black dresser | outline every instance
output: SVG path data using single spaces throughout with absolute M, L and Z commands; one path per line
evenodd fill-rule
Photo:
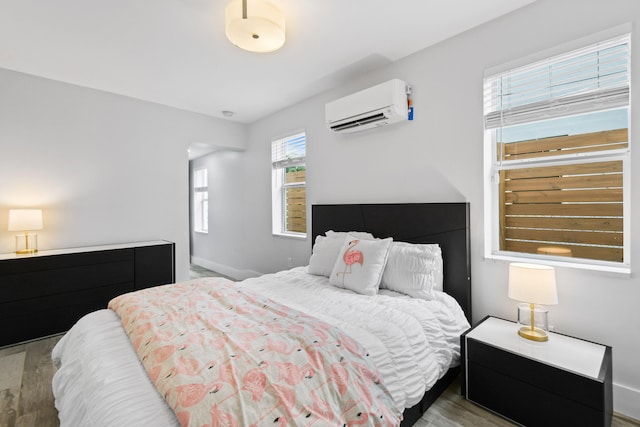
M 30 255 L 0 254 L 0 346 L 12 344 L 66 331 L 82 316 L 92 311 L 106 307 L 109 300 L 120 294 L 175 281 L 175 243 L 164 241 L 145 242 L 43 251 Z

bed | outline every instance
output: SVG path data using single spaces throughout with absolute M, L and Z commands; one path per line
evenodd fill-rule
M 195 393 L 203 403 L 226 393 L 237 396 L 230 383 L 255 401 L 263 401 L 264 388 L 254 387 L 269 369 L 280 368 L 279 380 L 289 386 L 280 388 L 272 405 L 258 414 L 252 405 L 242 404 L 241 417 L 255 416 L 256 425 L 300 425 L 304 419 L 306 425 L 331 425 L 336 420 L 329 406 L 347 401 L 365 405 L 362 411 L 355 403 L 333 410 L 344 415 L 347 424 L 393 425 L 402 412 L 402 426 L 413 425 L 458 374 L 459 349 L 452 348 L 471 317 L 469 243 L 469 205 L 465 203 L 436 203 L 432 204 L 386 204 L 312 205 L 312 242 L 330 233 L 367 232 L 376 237 L 376 242 L 350 235 L 345 241 L 345 266 L 328 278 L 318 274 L 309 275 L 309 265 L 231 285 L 216 279 L 167 285 L 175 297 L 216 288 L 215 295 L 228 288 L 228 299 L 241 292 L 258 305 L 254 311 L 264 311 L 263 297 L 274 302 L 277 312 L 293 319 L 289 326 L 261 321 L 270 332 L 258 333 L 255 324 L 247 326 L 238 303 L 226 303 L 237 309 L 232 318 L 223 313 L 224 327 L 237 325 L 253 332 L 242 339 L 231 338 L 237 347 L 247 346 L 251 354 L 273 348 L 292 357 L 301 357 L 301 346 L 287 345 L 268 336 L 274 329 L 301 329 L 295 333 L 302 337 L 309 332 L 318 340 L 331 342 L 331 350 L 321 349 L 319 343 L 313 350 L 328 351 L 299 372 L 290 363 L 229 353 L 224 357 L 253 359 L 259 368 L 240 373 L 226 368 L 218 361 L 189 367 L 193 372 L 166 367 L 164 348 L 147 349 L 151 327 L 139 319 L 154 318 L 165 327 L 167 322 L 149 308 L 147 296 L 161 291 L 156 288 L 112 301 L 111 308 L 120 312 L 104 309 L 85 316 L 60 340 L 52 355 L 58 368 L 53 381 L 53 390 L 62 425 L 121 426 L 172 426 L 189 424 L 189 412 L 167 406 L 166 399 L 187 407 Z M 352 258 L 346 263 L 348 248 L 356 241 L 364 248 L 377 247 L 390 237 L 396 242 L 418 245 L 438 244 L 442 252 L 442 292 L 432 301 L 417 300 L 389 289 L 372 298 L 330 283 L 334 278 L 347 287 L 352 279 L 348 266 L 358 270 L 358 258 Z M 402 336 L 380 330 L 385 339 L 365 328 L 382 328 L 388 323 L 422 325 L 423 319 L 442 316 L 443 331 L 433 329 L 429 334 L 442 336 L 447 345 L 434 341 L 437 350 L 423 359 L 408 359 L 410 353 L 421 355 L 416 348 L 424 345 L 414 332 L 402 331 Z M 233 372 L 227 383 L 209 381 L 206 392 L 198 394 L 192 386 L 182 395 L 174 390 L 185 390 L 184 385 L 161 389 L 161 385 L 185 375 L 204 376 L 213 371 L 219 380 L 224 372 Z M 336 403 L 325 397 L 319 387 L 309 397 L 314 403 L 292 410 L 307 394 L 299 388 L 325 377 L 323 384 L 333 382 Z M 232 411 L 216 404 L 210 425 L 238 425 Z M 137 326 L 133 327 L 127 310 L 144 300 L 147 316 L 131 315 Z M 335 374 L 333 368 L 351 363 L 352 375 Z M 182 299 L 200 313 L 199 297 Z M 410 306 L 416 313 L 416 321 L 404 311 Z M 359 307 L 366 298 L 378 305 Z M 330 357 L 339 357 L 340 365 L 329 364 Z M 393 375 L 402 378 L 400 382 L 386 380 Z M 184 350 L 178 342 L 170 351 Z M 217 342 L 207 341 L 206 347 L 215 347 Z M 366 322 L 359 310 L 370 316 Z M 198 341 L 198 334 L 194 334 L 190 342 Z M 221 337 L 228 341 L 228 334 L 223 331 Z M 432 372 L 432 366 L 438 365 L 439 372 Z M 246 382 L 245 378 L 257 378 L 252 383 Z M 327 365 L 314 364 L 321 360 Z

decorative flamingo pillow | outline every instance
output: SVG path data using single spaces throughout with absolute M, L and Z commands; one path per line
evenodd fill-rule
M 365 295 L 376 295 L 387 260 L 392 238 L 373 240 L 360 239 L 349 235 L 345 239 L 329 279 L 330 284 Z
M 360 239 L 373 240 L 374 236 L 372 234 L 364 232 L 336 232 L 330 229 L 325 236 L 317 235 L 309 262 L 308 272 L 311 274 L 329 277 L 332 271 L 340 252 L 343 243 L 347 235 L 351 235 Z

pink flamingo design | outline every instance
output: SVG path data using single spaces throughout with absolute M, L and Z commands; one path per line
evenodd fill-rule
M 159 364 L 163 362 L 173 355 L 176 351 L 184 349 L 188 347 L 188 344 L 181 345 L 167 345 L 160 347 L 153 351 L 153 354 L 155 358 L 155 364 Z
M 308 360 L 313 368 L 317 371 L 322 371 L 324 368 L 324 358 L 321 352 L 317 348 L 310 346 L 306 346 L 305 350 Z
M 162 371 L 162 365 L 157 365 L 148 370 L 148 373 L 150 378 L 154 384 L 157 382 L 158 378 Z
M 235 388 L 237 387 L 236 376 L 237 378 L 237 373 L 234 365 L 230 362 L 226 362 L 225 364 L 220 365 L 219 370 L 219 380 L 230 385 Z
M 175 367 L 176 373 L 181 374 L 189 375 L 191 376 L 196 375 L 199 371 L 199 364 L 198 360 L 192 358 L 184 357 L 179 357 L 176 362 Z
M 360 419 L 359 420 L 355 420 L 347 421 L 346 425 L 349 427 L 357 425 L 364 425 L 369 423 L 369 414 L 367 413 L 361 413 L 363 414 L 359 414 Z
M 229 340 L 229 339 L 227 335 L 218 335 L 208 341 L 208 345 L 218 350 L 223 349 Z
M 311 391 L 312 404 L 312 408 L 304 408 L 308 411 L 314 414 L 314 422 L 310 424 L 312 424 L 318 421 L 324 422 L 329 425 L 335 422 L 333 412 L 330 404 L 316 394 L 314 390 Z
M 339 363 L 335 363 L 330 366 L 329 373 L 329 381 L 333 381 L 337 385 L 339 394 L 342 396 L 347 391 L 349 380 L 349 374 L 347 370 Z
M 371 408 L 373 403 L 373 399 L 370 391 L 370 387 L 366 385 L 359 381 L 356 381 L 355 384 L 356 388 L 359 390 L 361 399 L 368 408 Z
M 351 338 L 339 332 L 339 341 L 343 348 L 352 353 L 356 355 L 359 355 L 363 353 L 361 346 L 357 342 Z
M 169 390 L 167 397 L 172 396 L 174 391 L 177 395 L 176 399 L 177 404 L 184 408 L 192 406 L 202 401 L 209 391 L 209 386 L 202 384 L 195 383 L 191 384 L 181 385 Z
M 287 412 L 291 414 L 295 406 L 295 392 L 293 388 L 287 387 L 283 385 L 273 384 L 273 388 L 277 396 L 278 401 L 274 407 L 274 409 L 282 404 Z
M 367 381 L 369 385 L 372 384 L 379 384 L 382 380 L 378 374 L 370 369 L 366 366 L 362 364 L 357 362 L 353 362 L 353 364 L 356 368 L 360 378 Z
M 302 380 L 306 378 L 310 378 L 314 376 L 315 372 L 312 367 L 308 364 L 302 367 L 290 362 L 284 363 L 278 362 L 274 362 L 274 365 L 277 367 L 279 375 L 279 380 L 284 380 L 287 384 L 292 385 L 296 385 L 303 381 Z
M 291 349 L 286 342 L 277 340 L 267 339 L 267 351 L 273 351 L 277 353 L 285 355 L 290 355 L 300 347 L 295 343 L 293 343 Z
M 385 405 L 380 405 L 379 409 L 381 418 L 380 419 L 384 421 L 389 420 L 393 420 L 396 416 L 391 412 L 390 408 Z
M 284 406 L 284 411 L 293 417 L 296 417 L 293 413 L 296 399 L 294 389 L 283 385 L 273 384 L 272 387 L 277 399 L 273 406 L 269 410 L 262 414 L 258 420 L 250 425 L 249 427 L 256 427 L 266 425 L 261 422 L 263 420 L 275 411 L 277 411 L 280 406 Z M 276 417 L 271 425 L 278 427 L 279 426 L 284 426 L 288 425 L 288 419 L 281 415 L 276 415 Z
M 135 331 L 137 335 L 142 335 L 146 333 L 152 329 L 153 327 L 154 326 L 150 323 L 145 323 L 138 326 L 137 326 Z
M 177 416 L 179 422 L 181 426 L 189 425 L 190 419 L 190 413 L 187 411 L 180 411 L 176 412 L 176 418 Z
M 274 421 L 274 426 L 279 427 L 283 427 L 287 426 L 288 420 L 284 417 L 279 417 L 275 420 Z
M 212 405 L 210 413 L 212 423 L 207 425 L 207 427 L 237 427 L 239 424 L 235 417 L 231 414 L 227 412 L 220 410 L 217 405 Z
M 364 263 L 364 257 L 362 251 L 352 249 L 361 241 L 356 239 L 349 242 L 348 246 L 343 255 L 343 259 L 345 266 L 343 272 L 338 272 L 337 275 L 342 275 L 344 284 L 345 274 L 352 274 L 352 265 L 358 263 L 362 266 Z
M 242 379 L 243 385 L 241 388 L 243 390 L 249 391 L 252 397 L 252 401 L 260 401 L 262 397 L 266 387 L 267 379 L 266 375 L 258 368 L 250 370 Z

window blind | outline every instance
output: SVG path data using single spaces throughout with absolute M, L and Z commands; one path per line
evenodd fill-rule
M 288 167 L 301 165 L 305 163 L 306 151 L 306 137 L 304 132 L 292 136 L 272 141 L 272 165 L 273 169 L 278 169 Z
M 508 125 L 512 125 L 625 106 L 629 104 L 629 53 L 630 35 L 625 35 L 564 54 L 488 77 L 485 81 L 484 91 L 485 129 L 493 129 Z
M 193 186 L 195 192 L 204 192 L 208 191 L 208 178 L 207 169 L 199 169 L 194 171 L 194 181 Z

